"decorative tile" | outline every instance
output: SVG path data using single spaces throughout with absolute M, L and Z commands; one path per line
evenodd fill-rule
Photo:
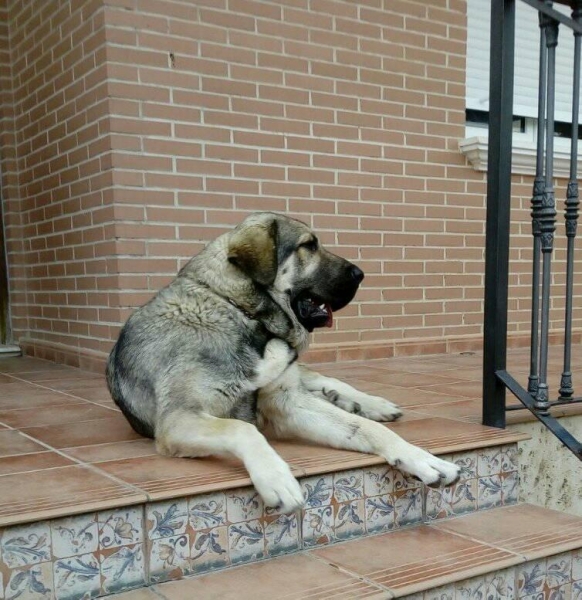
M 191 564 L 191 570 L 195 573 L 201 573 L 219 569 L 227 566 L 229 562 L 228 547 L 228 531 L 226 526 L 222 526 L 202 532 L 196 533 L 190 552 Z
M 101 585 L 100 566 L 97 558 L 95 554 L 86 554 L 57 560 L 54 564 L 54 584 L 57 600 L 72 600 L 76 598 L 92 598 L 99 595 Z
M 188 502 L 184 499 L 173 500 L 173 501 L 150 504 L 146 505 L 146 513 L 147 533 L 148 539 L 153 539 L 165 537 L 178 536 L 185 533 L 188 522 Z
M 334 512 L 332 506 L 329 505 L 303 510 L 302 529 L 303 547 L 311 547 L 330 543 L 334 538 Z
M 315 508 L 325 506 L 330 504 L 333 492 L 333 475 L 322 475 L 313 477 L 305 478 L 300 481 L 305 500 L 305 508 Z
M 422 483 L 418 480 L 412 477 L 408 476 L 401 472 L 393 469 L 394 479 L 394 491 L 406 490 L 413 489 L 422 488 Z
M 51 563 L 46 562 L 26 567 L 15 569 L 8 575 L 5 592 L 5 600 L 16 600 L 17 598 L 31 600 L 52 600 L 54 596 L 53 572 Z
M 157 538 L 152 540 L 149 552 L 149 563 L 150 583 L 158 582 L 173 578 L 177 578 L 188 573 L 190 560 L 190 540 L 187 534 L 163 538 Z
M 3 562 L 10 568 L 18 567 L 35 564 L 51 560 L 50 545 L 51 540 L 49 522 L 40 522 L 30 525 L 30 524 L 8 528 L 4 532 L 1 539 L 2 555 Z
M 98 514 L 99 532 L 100 547 L 103 549 L 125 545 L 135 544 L 143 541 L 143 506 L 129 507 L 112 511 L 103 511 Z
M 391 493 L 394 489 L 394 484 L 395 472 L 391 467 L 383 466 L 367 468 L 363 472 L 364 492 L 365 497 L 373 497 Z
M 237 523 L 254 519 L 258 519 L 262 517 L 264 512 L 264 505 L 262 500 L 254 488 L 243 488 L 227 493 L 226 497 L 227 513 L 228 523 Z
M 423 596 L 423 600 L 455 600 L 455 592 L 454 585 L 452 584 L 450 585 L 443 586 L 430 590 L 425 591 Z
M 300 545 L 298 519 L 298 515 L 294 513 L 292 514 L 283 514 L 273 518 L 265 524 L 265 543 L 266 551 L 269 556 L 274 556 L 291 552 L 300 549 Z
M 234 564 L 256 560 L 264 556 L 265 543 L 263 525 L 259 520 L 238 523 L 228 526 L 228 544 L 231 563 Z
M 467 481 L 461 481 L 453 485 L 442 488 L 426 488 L 426 517 L 430 520 L 468 513 L 476 510 L 477 506 L 477 480 L 472 479 Z
M 582 600 L 582 581 L 577 581 L 572 584 L 572 600 Z
M 480 477 L 478 481 L 478 503 L 479 509 L 486 509 L 502 505 L 502 485 L 500 475 L 494 475 L 489 477 Z
M 195 530 L 207 529 L 226 524 L 226 497 L 223 492 L 215 493 L 191 497 L 188 502 L 189 510 L 189 519 L 191 527 Z
M 57 558 L 64 558 L 82 554 L 91 553 L 97 551 L 99 544 L 97 517 L 96 513 L 92 513 L 68 518 L 53 520 L 51 526 L 53 555 Z
M 577 550 L 572 553 L 572 580 L 575 581 L 582 580 L 582 550 Z
M 512 444 L 508 445 L 482 449 L 478 451 L 478 476 L 485 476 L 497 475 L 504 472 L 515 471 L 518 469 L 518 460 L 517 445 Z
M 518 502 L 519 490 L 519 472 L 513 471 L 514 472 L 503 473 L 500 475 L 502 492 L 502 504 L 505 505 L 515 504 Z
M 366 498 L 365 503 L 366 529 L 368 533 L 374 533 L 391 530 L 395 527 L 395 515 L 394 498 L 392 494 L 385 494 L 385 495 Z
M 408 525 L 421 522 L 423 518 L 422 512 L 423 506 L 422 507 L 423 493 L 421 488 L 404 490 L 394 493 L 395 525 L 397 527 Z
M 460 480 L 467 480 L 477 478 L 478 453 L 473 451 L 474 452 L 459 453 L 446 457 L 441 457 L 445 460 L 449 460 L 455 463 L 460 469 Z
M 572 581 L 572 557 L 570 553 L 564 553 L 559 555 L 548 557 L 546 563 L 546 579 L 547 585 L 551 588 L 562 586 Z
M 517 597 L 515 587 L 515 570 L 512 568 L 463 581 L 455 584 L 456 595 L 456 599 L 461 600 L 479 600 L 484 599 L 507 600 L 513 600 Z
M 338 505 L 335 510 L 335 537 L 338 541 L 364 535 L 365 529 L 365 506 L 363 498 L 350 502 L 346 502 Z
M 103 579 L 102 584 L 102 591 L 109 594 L 118 593 L 122 591 L 139 587 L 146 585 L 145 570 L 145 564 L 143 550 L 143 544 L 137 544 L 134 546 L 123 546 L 114 550 L 105 552 L 101 558 L 101 571 Z
M 347 502 L 363 498 L 363 471 L 360 469 L 335 473 L 333 477 L 333 496 L 337 502 Z
M 542 559 L 537 561 L 531 561 L 523 565 L 516 567 L 517 573 L 517 585 L 519 597 L 533 596 L 543 592 L 546 576 L 546 560 Z
M 548 600 L 571 600 L 572 596 L 572 588 L 571 584 L 567 584 L 558 588 L 551 589 L 549 592 Z

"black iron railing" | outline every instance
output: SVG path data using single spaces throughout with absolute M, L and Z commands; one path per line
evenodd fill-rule
M 571 18 L 555 10 L 549 0 L 520 0 L 539 12 L 540 42 L 538 120 L 536 167 L 531 204 L 533 243 L 531 339 L 530 368 L 527 390 L 506 371 L 507 341 L 509 249 L 510 241 L 511 158 L 512 140 L 515 19 L 515 0 L 492 0 L 491 25 L 491 58 L 486 243 L 483 385 L 483 424 L 504 428 L 506 410 L 528 409 L 542 422 L 582 461 L 582 443 L 574 438 L 551 414 L 552 406 L 582 402 L 582 398 L 575 397 L 571 370 L 572 308 L 574 269 L 574 252 L 578 215 L 577 151 L 580 90 L 580 61 L 582 26 L 582 0 L 565 1 L 572 9 Z M 557 211 L 553 183 L 556 52 L 560 31 L 565 28 L 574 34 L 574 56 L 570 174 L 565 203 L 565 221 L 567 241 L 566 270 L 566 294 L 564 346 L 564 362 L 558 399 L 551 401 L 548 383 L 548 356 L 551 272 Z M 506 389 L 510 390 L 523 405 L 506 406 Z

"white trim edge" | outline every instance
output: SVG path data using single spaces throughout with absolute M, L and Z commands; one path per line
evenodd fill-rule
M 459 141 L 459 150 L 469 161 L 472 167 L 477 171 L 487 171 L 488 146 L 488 137 L 474 136 Z M 535 175 L 536 153 L 536 149 L 535 145 L 524 141 L 518 141 L 514 140 L 512 151 L 512 174 L 520 174 Z M 569 149 L 559 147 L 554 149 L 554 176 L 558 178 L 568 178 L 570 170 L 570 156 Z M 582 159 L 578 158 L 578 171 L 582 166 Z

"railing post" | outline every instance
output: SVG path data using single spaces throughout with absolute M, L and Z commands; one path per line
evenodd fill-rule
M 505 370 L 506 364 L 510 212 L 511 194 L 511 161 L 513 106 L 514 39 L 515 35 L 515 0 L 491 0 L 490 96 L 487 195 L 484 325 L 483 390 L 483 423 L 490 426 L 505 427 L 505 385 L 496 377 L 496 371 Z

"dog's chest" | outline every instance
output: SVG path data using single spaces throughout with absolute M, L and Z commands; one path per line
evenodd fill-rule
M 236 403 L 230 411 L 229 417 L 232 418 L 248 422 L 257 425 L 257 399 L 258 395 L 257 392 L 249 392 L 238 399 Z

